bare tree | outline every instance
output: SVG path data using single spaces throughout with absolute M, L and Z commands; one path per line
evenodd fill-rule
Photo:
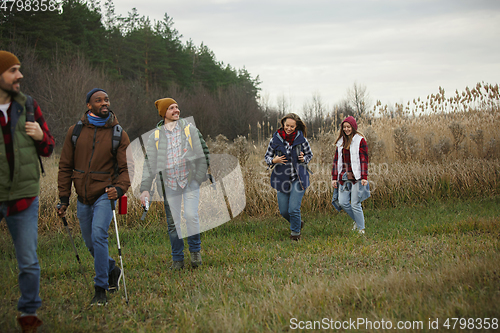
M 354 116 L 358 117 L 366 115 L 368 110 L 370 106 L 369 95 L 367 92 L 366 86 L 354 82 L 352 88 L 347 88 L 347 99 L 349 103 L 355 112 Z
M 280 127 L 279 122 L 283 115 L 276 107 L 271 105 L 270 102 L 269 94 L 261 94 L 259 104 L 263 116 L 261 120 L 263 124 L 267 123 L 272 124 L 274 130 Z M 288 105 L 285 99 L 284 95 L 281 98 L 285 101 L 280 106 Z M 280 105 L 280 97 L 278 97 L 278 102 Z M 258 127 L 255 128 L 258 130 Z
M 312 104 L 314 112 L 315 120 L 318 121 L 322 122 L 323 119 L 325 115 L 325 106 L 319 93 L 315 93 L 312 97 Z
M 314 93 L 312 97 L 311 102 L 305 102 L 303 109 L 304 115 L 305 120 L 310 128 L 308 131 L 311 134 L 316 134 L 322 127 L 324 123 L 326 112 L 326 107 L 322 100 L 321 96 L 317 93 Z
M 278 110 L 279 116 L 280 118 L 291 112 L 291 102 L 283 93 L 282 95 L 278 96 L 277 100 Z

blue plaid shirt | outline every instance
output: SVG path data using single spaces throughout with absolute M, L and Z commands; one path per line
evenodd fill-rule
M 309 143 L 305 137 L 305 142 L 301 146 L 301 150 L 304 154 L 304 161 L 307 165 L 309 163 L 313 156 L 312 150 L 311 149 Z M 275 156 L 275 150 L 271 146 L 273 139 L 271 137 L 265 156 L 265 162 L 270 166 L 274 165 L 272 161 Z M 291 169 L 291 179 L 294 180 L 297 178 L 297 171 L 293 168 L 291 159 L 287 159 L 286 166 Z M 287 141 L 283 139 L 287 151 L 287 155 L 290 155 L 292 147 Z

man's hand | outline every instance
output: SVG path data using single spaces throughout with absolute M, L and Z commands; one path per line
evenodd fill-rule
M 68 206 L 65 204 L 58 204 L 56 207 L 58 216 L 62 218 L 63 217 L 65 217 L 65 214 Z
M 149 202 L 150 200 L 150 196 L 148 191 L 144 191 L 141 193 L 140 200 L 142 205 L 145 206 L 145 198 L 147 198 Z
M 105 189 L 105 191 L 108 195 L 108 199 L 111 200 L 116 200 L 118 198 L 118 194 L 116 188 L 114 186 L 110 186 Z
M 35 140 L 37 141 L 41 141 L 43 139 L 44 135 L 44 134 L 38 122 L 34 121 L 36 122 L 26 122 L 25 127 L 26 133 Z

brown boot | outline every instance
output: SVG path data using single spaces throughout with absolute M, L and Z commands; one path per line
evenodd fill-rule
M 17 319 L 21 327 L 23 333 L 33 333 L 37 332 L 37 328 L 42 325 L 43 322 L 35 315 L 25 315 L 23 316 L 19 316 Z

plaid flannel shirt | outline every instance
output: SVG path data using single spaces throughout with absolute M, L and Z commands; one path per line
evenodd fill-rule
M 178 184 L 182 189 L 186 187 L 188 180 L 188 172 L 186 162 L 186 160 L 182 157 L 185 152 L 182 146 L 181 133 L 181 129 L 177 121 L 172 131 L 167 130 L 164 126 L 168 144 L 167 147 L 167 154 L 165 170 L 166 174 L 166 178 L 164 180 L 165 184 L 170 188 L 175 190 Z

